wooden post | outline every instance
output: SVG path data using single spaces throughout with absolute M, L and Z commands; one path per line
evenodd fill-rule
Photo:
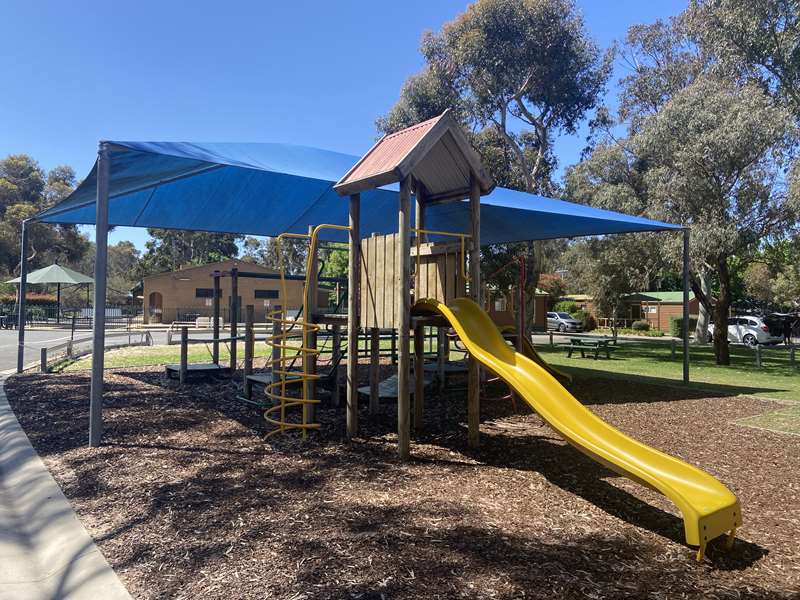
M 47 361 L 47 348 L 43 346 L 40 350 L 40 370 L 43 374 L 48 372 Z
M 243 380 L 244 394 L 245 398 L 250 399 L 252 394 L 252 383 L 249 378 L 253 371 L 254 337 L 254 305 L 247 305 L 245 316 L 245 335 Z
M 391 337 L 390 344 L 390 354 L 391 352 L 390 360 L 392 364 L 397 364 L 397 329 L 392 328 L 390 336 Z
M 231 377 L 235 373 L 237 366 L 237 347 L 238 319 L 239 308 L 238 291 L 238 269 L 235 267 L 231 269 L 231 287 L 230 310 L 230 371 Z
M 188 371 L 188 327 L 184 326 L 181 327 L 180 348 L 179 382 L 182 386 L 186 383 Z
M 215 271 L 213 275 L 213 320 L 212 327 L 214 340 L 212 343 L 212 360 L 215 364 L 219 364 L 219 348 L 220 320 L 220 299 L 221 295 L 220 280 L 220 275 L 219 271 Z
M 280 363 L 281 355 L 281 351 L 278 345 L 283 343 L 280 339 L 282 332 L 280 321 L 276 320 L 272 324 L 272 335 L 273 343 L 271 348 L 270 365 L 270 373 L 272 374 L 273 382 L 277 379 L 276 375 L 274 373 L 275 370 L 281 370 L 282 365 Z
M 95 249 L 94 296 L 93 317 L 92 321 L 93 333 L 92 372 L 91 376 L 89 422 L 89 446 L 96 447 L 100 445 L 102 434 L 102 407 L 104 380 L 105 318 L 107 272 L 107 251 L 108 233 L 110 166 L 111 161 L 109 144 L 101 142 L 99 146 L 96 173 Z
M 347 364 L 347 437 L 352 438 L 358 433 L 358 334 L 360 326 L 359 301 L 360 285 L 360 194 L 352 194 L 349 199 L 349 247 L 348 270 L 348 299 Z
M 370 356 L 369 379 L 370 392 L 369 401 L 369 411 L 370 415 L 376 415 L 379 411 L 379 387 L 380 365 L 380 330 L 375 327 L 370 328 Z
M 469 263 L 470 277 L 470 295 L 474 301 L 480 304 L 480 214 L 480 185 L 478 180 L 471 172 L 470 179 L 470 195 L 471 231 L 472 237 L 470 247 Z M 478 361 L 471 356 L 469 360 L 468 381 L 468 443 L 471 448 L 477 448 L 479 444 L 480 402 L 480 375 Z
M 317 335 L 316 330 L 313 326 L 316 320 L 317 304 L 317 273 L 318 265 L 316 248 L 309 247 L 310 256 L 309 271 L 306 275 L 307 284 L 305 288 L 304 308 L 305 320 L 307 325 L 304 329 L 303 344 L 308 349 L 315 350 L 317 346 Z M 316 374 L 317 356 L 315 352 L 303 352 L 303 369 L 306 374 Z M 303 404 L 303 423 L 311 423 L 315 421 L 316 406 L 312 404 Z M 303 384 L 303 391 L 305 399 L 316 399 L 316 383 L 307 379 Z M 313 233 L 314 227 L 309 225 L 307 230 L 310 237 Z
M 438 389 L 440 394 L 445 390 L 445 368 L 448 357 L 446 352 L 447 346 L 446 328 L 442 327 L 437 327 L 437 369 Z
M 333 380 L 332 401 L 333 406 L 338 407 L 340 406 L 340 386 L 339 367 L 341 360 L 342 351 L 341 346 L 341 327 L 338 325 L 333 325 L 332 340 L 333 349 L 331 362 L 333 367 L 333 371 L 332 376 Z
M 417 433 L 423 431 L 424 403 L 424 327 L 421 325 L 416 325 L 414 329 L 414 351 L 415 355 L 414 366 L 415 381 L 414 402 L 414 428 Z
M 762 347 L 760 343 L 757 343 L 755 347 L 756 355 L 756 364 L 757 368 L 761 368 L 762 366 Z
M 411 183 L 410 176 L 406 176 L 400 183 L 397 256 L 396 261 L 398 279 L 394 282 L 397 293 L 396 310 L 396 326 L 398 330 L 398 365 L 397 369 L 398 393 L 397 409 L 398 413 L 398 455 L 403 460 L 407 460 L 410 456 L 410 308 L 410 201 Z

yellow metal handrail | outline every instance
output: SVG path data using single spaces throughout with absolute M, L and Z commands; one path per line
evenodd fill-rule
M 465 282 L 470 282 L 471 280 L 466 267 L 465 239 L 472 238 L 471 234 L 449 232 L 423 229 L 412 228 L 412 231 L 416 233 L 415 239 L 416 255 L 416 269 L 418 275 L 420 267 L 420 258 L 421 238 L 420 234 L 433 235 L 440 235 L 460 238 L 461 252 L 462 257 L 461 266 L 462 276 Z
M 303 437 L 307 437 L 309 429 L 318 429 L 321 424 L 308 422 L 309 407 L 319 403 L 318 399 L 311 398 L 311 383 L 320 379 L 319 375 L 307 372 L 308 356 L 317 356 L 320 352 L 317 348 L 306 347 L 306 340 L 309 334 L 319 330 L 320 326 L 311 322 L 312 316 L 309 312 L 310 299 L 315 291 L 311 285 L 311 277 L 316 275 L 314 271 L 314 259 L 320 230 L 324 229 L 351 230 L 348 226 L 322 224 L 315 227 L 310 234 L 283 233 L 276 238 L 278 246 L 281 289 L 283 301 L 280 311 L 274 311 L 267 316 L 267 321 L 280 326 L 280 333 L 268 337 L 265 343 L 274 348 L 278 348 L 280 352 L 278 357 L 269 361 L 272 374 L 272 382 L 266 386 L 266 396 L 277 404 L 264 412 L 265 421 L 277 427 L 264 437 L 269 437 L 278 433 L 295 429 L 301 430 Z M 293 334 L 292 327 L 298 323 L 288 318 L 288 310 L 286 305 L 287 293 L 282 243 L 284 238 L 309 239 L 309 244 L 306 268 L 304 303 L 305 314 L 299 332 Z M 303 372 L 290 372 L 286 364 L 291 359 L 287 355 L 287 350 L 294 350 L 293 361 L 299 353 L 303 358 Z M 301 423 L 287 422 L 286 417 L 286 410 L 298 406 L 303 408 Z M 299 384 L 303 386 L 300 397 L 288 396 L 287 387 Z M 290 340 L 300 338 L 300 346 L 290 344 Z

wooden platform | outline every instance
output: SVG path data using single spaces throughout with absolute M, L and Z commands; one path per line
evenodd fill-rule
M 196 363 L 187 365 L 187 376 L 205 376 L 229 373 L 229 367 L 220 365 L 216 363 Z M 166 375 L 171 378 L 179 378 L 180 374 L 180 364 L 167 364 L 165 367 Z
M 391 399 L 395 400 L 398 398 L 397 385 L 397 375 L 395 374 L 379 383 L 379 391 L 378 395 L 380 399 Z M 358 387 L 358 392 L 369 397 L 370 391 L 370 385 Z M 411 385 L 410 394 L 413 398 L 414 392 L 414 375 L 412 372 L 410 381 Z M 432 385 L 433 379 L 425 377 L 424 384 L 426 388 Z

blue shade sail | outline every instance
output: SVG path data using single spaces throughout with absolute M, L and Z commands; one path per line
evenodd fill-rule
M 257 143 L 111 142 L 109 225 L 147 227 L 270 236 L 286 232 L 305 233 L 311 224 L 347 224 L 348 201 L 334 193 L 333 184 L 356 163 L 359 157 L 321 149 L 285 144 Z M 680 226 L 498 187 L 488 196 L 481 198 L 481 243 L 486 244 L 645 231 L 678 230 Z M 361 193 L 361 235 L 396 233 L 398 226 L 398 189 L 396 185 Z M 39 222 L 59 224 L 93 224 L 95 219 L 96 166 L 72 194 L 35 218 Z M 427 207 L 425 228 L 455 232 L 469 232 L 469 202 L 455 202 Z M 327 239 L 345 239 L 341 232 L 329 231 Z

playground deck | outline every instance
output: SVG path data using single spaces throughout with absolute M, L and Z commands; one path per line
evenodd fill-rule
M 482 403 L 482 447 L 477 453 L 467 449 L 463 391 L 445 403 L 432 396 L 426 404 L 426 432 L 417 437 L 413 462 L 403 464 L 396 459 L 393 405 L 387 403 L 350 447 L 342 443 L 344 410 L 322 407 L 323 430 L 307 444 L 289 436 L 264 444 L 257 433 L 264 428 L 258 412 L 221 398 L 225 383 L 184 386 L 166 382 L 161 368 L 109 372 L 106 444 L 98 449 L 85 448 L 86 397 L 89 380 L 85 373 L 12 378 L 7 385 L 10 400 L 39 453 L 107 558 L 136 598 L 181 597 L 231 598 L 294 597 L 334 598 L 349 597 L 531 597 L 790 598 L 800 589 L 800 551 L 797 542 L 800 437 L 736 426 L 734 420 L 776 409 L 778 404 L 747 397 L 719 395 L 620 380 L 578 379 L 572 388 L 576 396 L 609 422 L 646 443 L 702 466 L 732 487 L 747 510 L 734 553 L 712 544 L 705 563 L 695 564 L 692 550 L 682 543 L 682 524 L 668 499 L 608 471 L 570 447 L 531 413 L 512 414 L 509 402 L 487 400 Z M 704 436 L 695 435 L 695 423 L 704 421 Z M 368 373 L 364 364 L 359 379 L 364 384 Z

